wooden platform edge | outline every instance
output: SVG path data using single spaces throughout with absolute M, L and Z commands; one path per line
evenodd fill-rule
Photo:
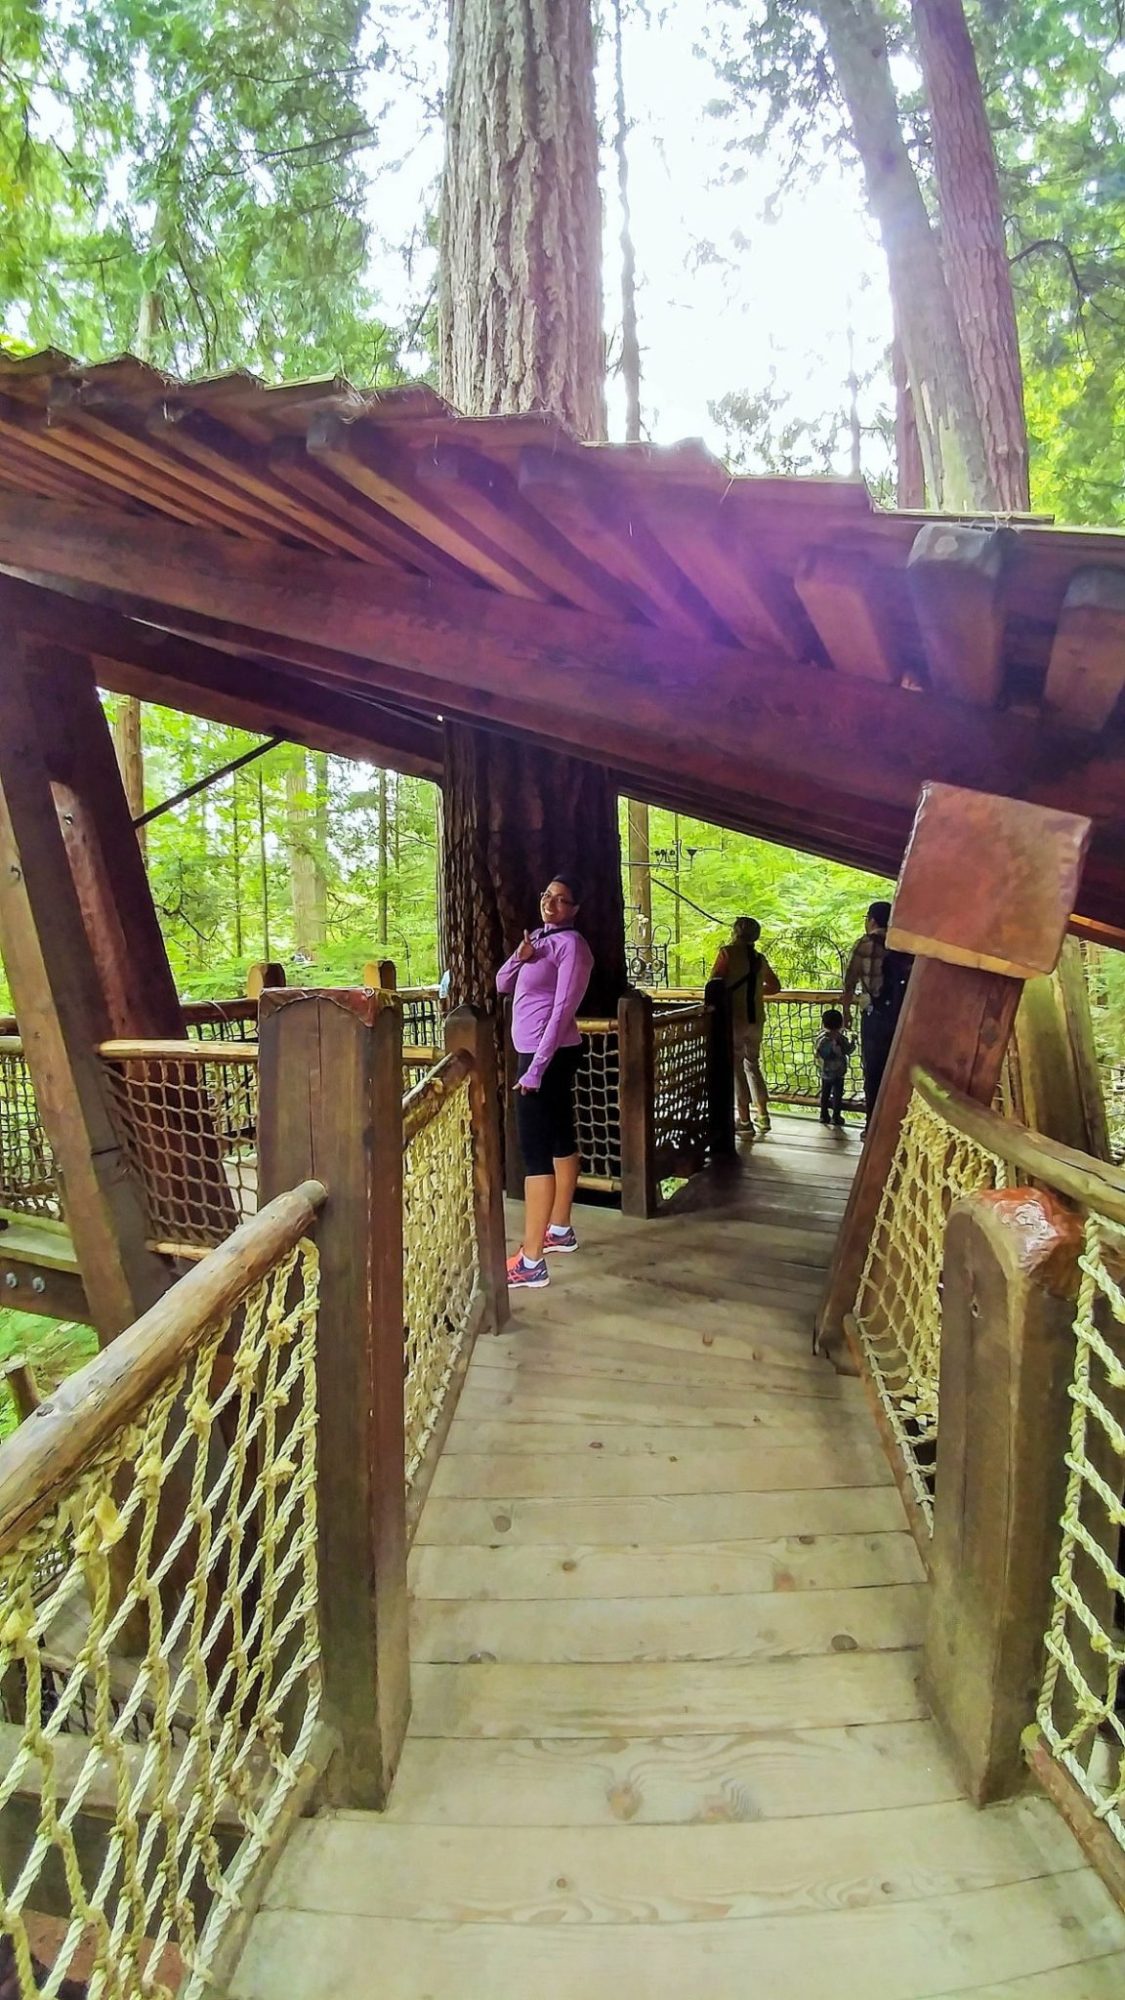
M 1059 1812 L 1077 1841 L 1084 1856 L 1121 1909 L 1125 1912 L 1125 1851 L 1109 1828 L 1099 1820 L 1081 1788 L 1054 1755 L 1038 1724 L 1032 1723 L 1023 1733 L 1023 1753 L 1031 1774 Z

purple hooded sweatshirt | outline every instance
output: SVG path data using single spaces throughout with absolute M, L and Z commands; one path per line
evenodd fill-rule
M 535 956 L 521 965 L 516 950 L 499 970 L 496 982 L 499 995 L 514 993 L 512 1040 L 517 1053 L 534 1056 L 523 1080 L 526 1087 L 537 1088 L 549 1062 L 558 1048 L 579 1046 L 582 1040 L 576 1017 L 587 988 L 594 960 L 586 940 L 572 927 L 547 927 L 530 934 Z

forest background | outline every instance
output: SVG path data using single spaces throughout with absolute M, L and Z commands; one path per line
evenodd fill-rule
M 331 372 L 374 386 L 435 374 L 435 212 L 440 161 L 444 8 L 406 0 L 6 0 L 0 15 L 0 336 L 15 351 L 54 345 L 90 363 L 129 350 L 184 377 L 246 367 L 273 381 Z M 936 206 L 933 146 L 915 39 L 917 9 L 900 0 L 604 0 L 600 24 L 611 434 L 621 434 L 625 365 L 618 237 L 623 226 L 621 163 L 630 163 L 644 436 L 669 442 L 686 414 L 737 470 L 867 477 L 878 499 L 894 501 L 896 413 L 891 298 L 840 61 L 849 34 L 876 31 L 887 44 L 898 143 L 931 217 Z M 966 8 L 997 162 L 1025 385 L 1032 505 L 1075 523 L 1125 519 L 1125 26 L 1117 0 L 978 0 Z M 147 864 L 177 977 L 187 998 L 239 992 L 249 961 L 277 957 L 328 982 L 353 980 L 373 955 L 394 956 L 403 985 L 436 978 L 438 797 L 425 783 L 281 745 L 146 829 Z M 649 824 L 652 924 L 674 983 L 699 981 L 734 915 L 756 913 L 786 980 L 829 981 L 881 881 L 658 811 Z M 145 805 L 156 804 L 252 746 L 243 733 L 147 706 L 140 717 Z M 1101 1032 L 1125 1044 L 1125 960 L 1108 954 L 1099 974 Z M 110 702 L 123 738 L 137 719 Z M 626 904 L 642 901 L 634 870 Z

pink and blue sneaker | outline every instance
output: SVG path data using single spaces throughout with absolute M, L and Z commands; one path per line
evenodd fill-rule
M 544 1257 L 534 1262 L 527 1260 L 521 1250 L 507 1260 L 507 1280 L 509 1290 L 526 1288 L 531 1289 L 545 1288 L 551 1282 Z
M 546 1253 L 570 1254 L 576 1251 L 579 1246 L 573 1227 L 568 1226 L 561 1228 L 551 1225 L 548 1230 L 545 1240 L 544 1249 Z

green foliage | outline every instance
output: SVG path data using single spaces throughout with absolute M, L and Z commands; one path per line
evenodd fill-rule
M 5 1363 L 18 1358 L 26 1358 L 33 1367 L 40 1393 L 45 1396 L 97 1352 L 96 1336 L 91 1328 L 72 1322 L 61 1322 L 0 1307 L 0 1362 Z M 10 1394 L 4 1388 L 0 1393 L 0 1439 L 17 1427 L 17 1416 Z
M 364 0 L 93 0 L 9 0 L 0 21 L 0 205 L 8 221 L 0 243 L 0 316 L 35 345 L 60 345 L 89 363 L 129 349 L 180 373 L 249 366 L 272 378 L 339 369 L 371 382 L 396 378 L 394 342 L 379 321 L 365 274 L 370 161 L 386 42 L 371 31 Z
M 762 927 L 762 947 L 784 983 L 814 987 L 838 983 L 845 954 L 861 931 L 869 902 L 891 894 L 893 885 L 881 878 L 655 808 L 649 813 L 653 932 L 657 947 L 667 946 L 671 984 L 695 985 L 706 979 L 736 916 L 755 915 Z M 636 916 L 630 913 L 630 887 L 626 876 L 627 928 L 636 935 Z

